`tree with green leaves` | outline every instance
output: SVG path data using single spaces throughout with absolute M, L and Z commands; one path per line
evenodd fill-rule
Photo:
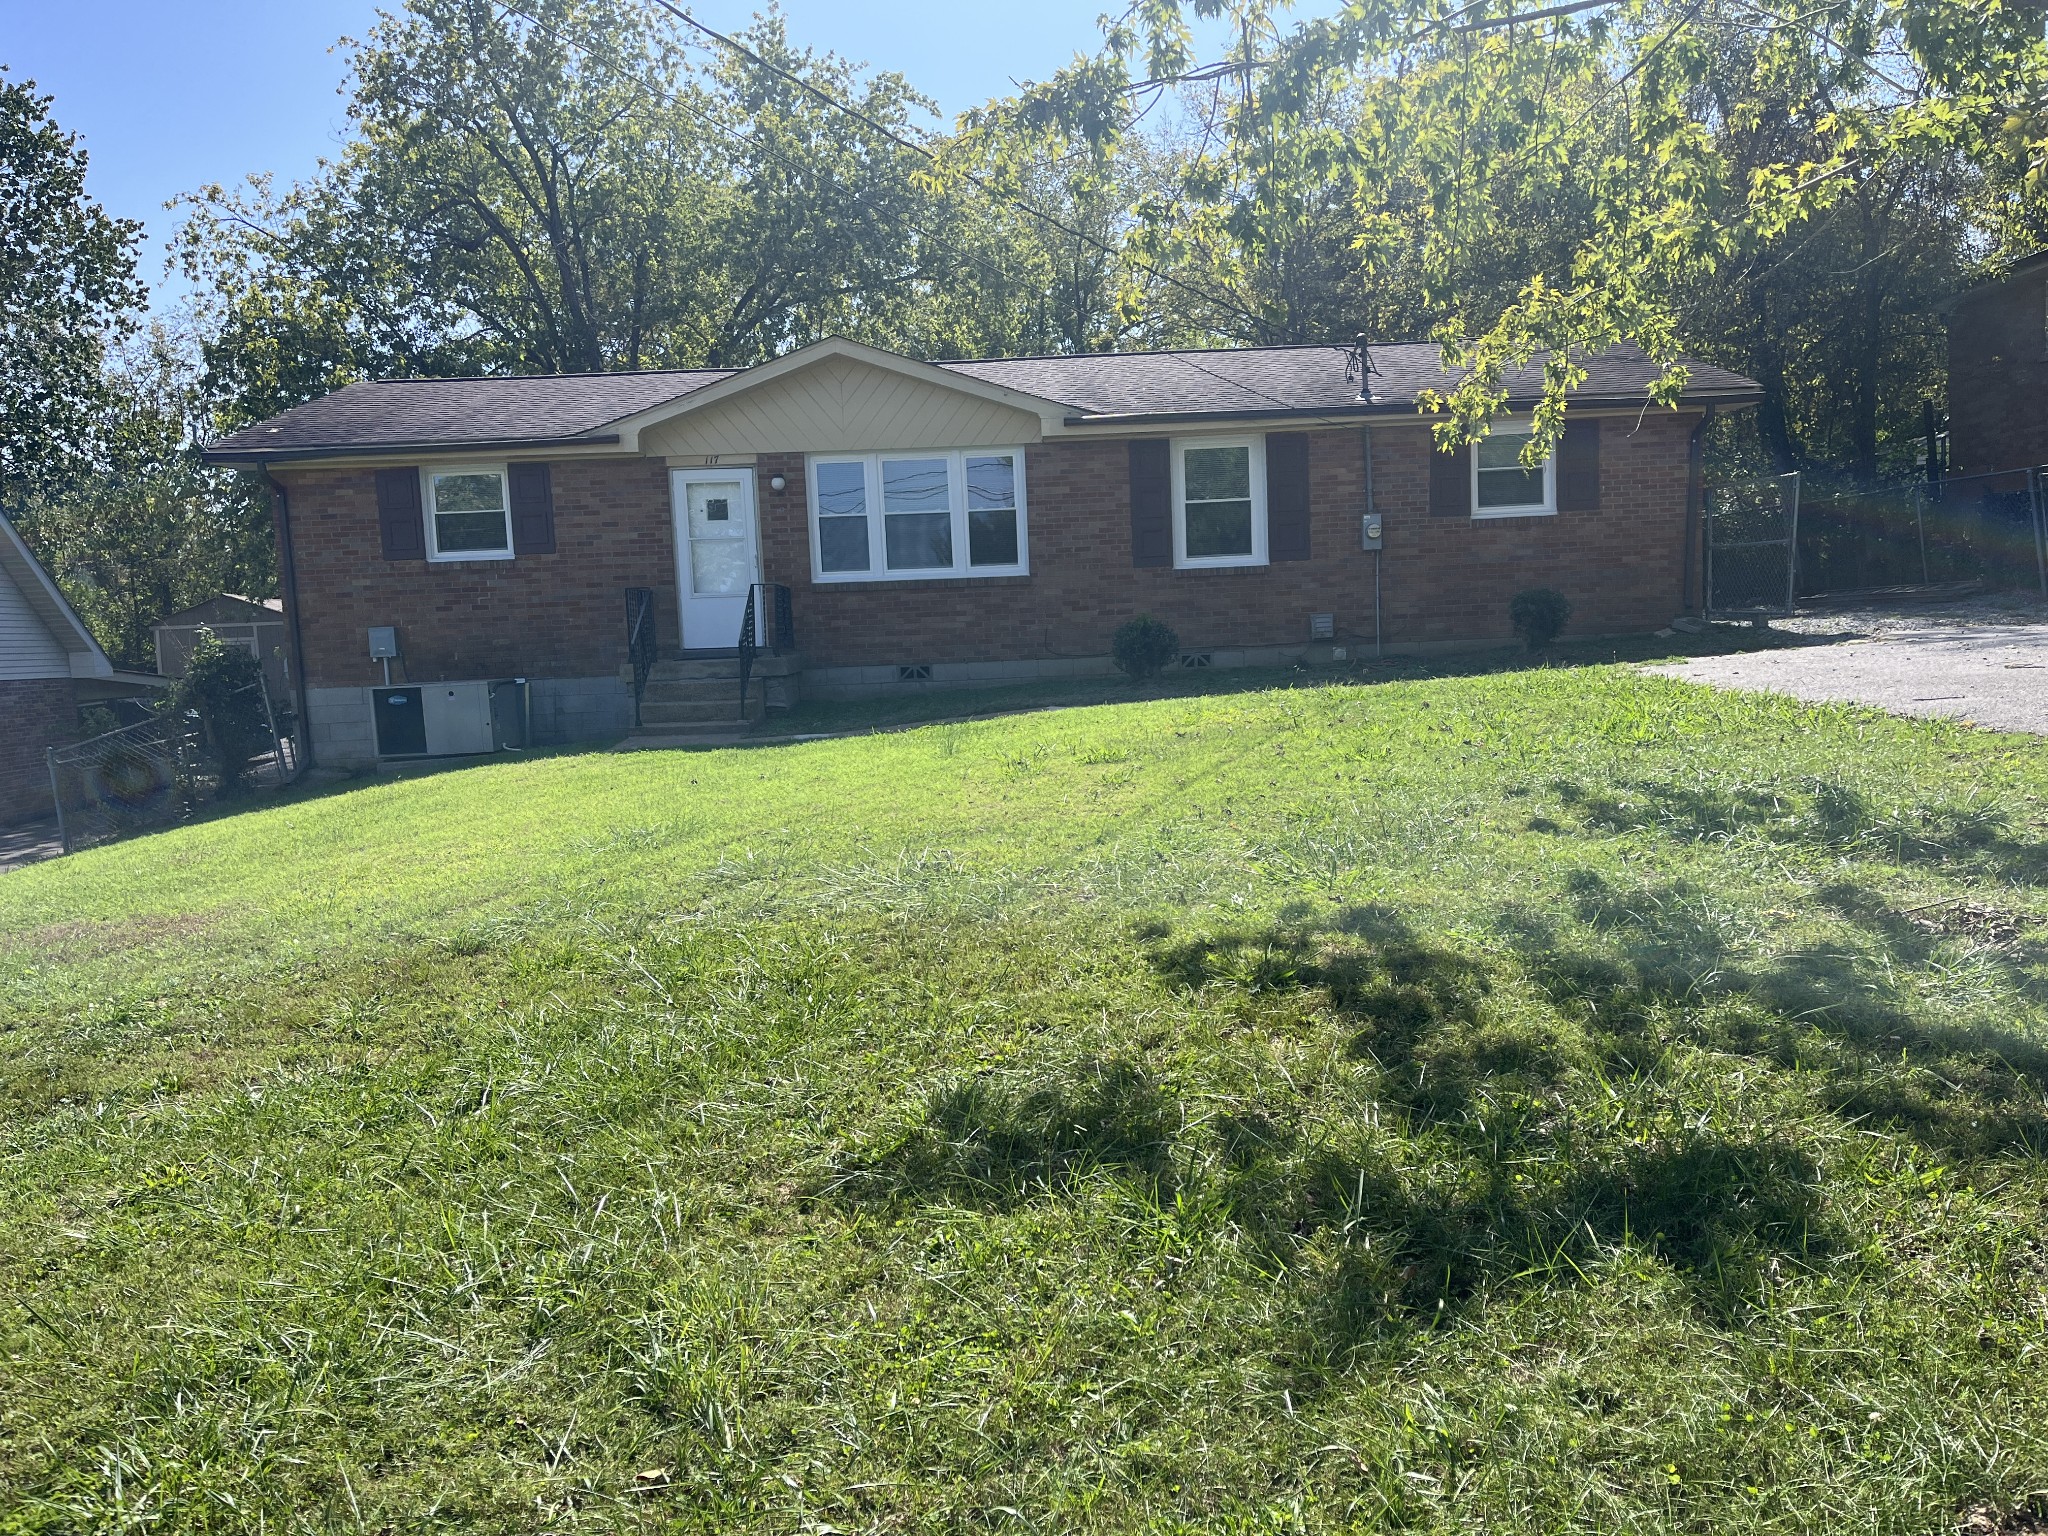
M 898 75 L 859 77 L 840 60 L 791 48 L 779 18 L 763 17 L 745 39 L 771 70 L 725 54 L 707 67 L 691 63 L 672 22 L 632 0 L 530 0 L 517 8 L 476 0 L 414 0 L 353 46 L 352 141 L 320 176 L 280 193 L 260 183 L 236 192 L 211 187 L 195 197 L 180 242 L 187 271 L 209 297 L 208 377 L 225 428 L 360 377 L 430 371 L 586 371 L 654 366 L 742 366 L 832 331 L 894 341 L 927 271 L 921 238 L 931 203 L 895 139 L 923 103 Z M 851 102 L 857 116 L 827 106 L 806 85 Z
M 1941 264 L 1897 259 L 1917 244 L 1967 250 L 1968 237 L 2013 248 L 2039 234 L 2048 70 L 2038 9 L 1952 0 L 1838 0 L 1788 15 L 1753 0 L 1624 0 L 1517 16 L 1513 0 L 1355 0 L 1334 16 L 1291 22 L 1271 0 L 1150 0 L 1112 21 L 1099 54 L 979 116 L 971 131 L 1019 156 L 1077 150 L 1112 159 L 1137 131 L 1148 93 L 1178 88 L 1200 125 L 1200 153 L 1188 156 L 1174 194 L 1143 206 L 1134 248 L 1210 295 L 1206 325 L 1236 340 L 1338 339 L 1333 318 L 1359 316 L 1372 334 L 1414 334 L 1385 311 L 1395 295 L 1463 376 L 1441 401 L 1446 439 L 1469 439 L 1502 409 L 1506 368 L 1539 361 L 1547 381 L 1533 453 L 1555 436 L 1583 354 L 1631 338 L 1665 366 L 1648 398 L 1669 403 L 1685 381 L 1679 357 L 1694 334 L 1688 299 L 1710 312 L 1732 273 L 1789 270 L 1793 252 L 1823 229 L 1862 276 L 1855 396 L 1840 450 L 1852 463 L 1873 464 L 1885 334 L 1901 313 L 1884 295 L 1942 280 Z M 1238 42 L 1222 62 L 1198 69 L 1188 23 L 1191 11 L 1226 17 Z
M 198 444 L 206 421 L 191 362 L 159 324 L 115 355 L 100 385 L 100 400 L 83 426 L 84 459 L 61 481 L 30 495 L 17 510 L 23 533 L 118 666 L 154 671 L 153 626 L 167 614 L 227 591 L 262 597 L 275 590 L 275 556 L 267 501 L 253 481 L 203 464 Z
M 52 98 L 37 91 L 33 82 L 10 80 L 0 68 L 0 504 L 18 508 L 23 498 L 47 490 L 79 466 L 91 422 L 103 403 L 101 371 L 107 345 L 128 330 L 145 295 L 134 274 L 138 224 L 110 217 L 85 191 L 87 155 L 74 136 L 61 130 L 50 114 Z

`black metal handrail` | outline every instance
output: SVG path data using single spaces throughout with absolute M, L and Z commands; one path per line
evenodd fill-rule
M 770 655 L 784 654 L 794 649 L 792 596 L 786 584 L 755 583 L 749 586 L 738 642 L 740 686 L 740 717 L 746 719 L 750 678 L 757 654 L 762 649 L 760 615 L 756 593 L 766 593 L 768 601 L 767 650 Z
M 639 587 L 625 589 L 628 630 L 628 654 L 633 668 L 635 724 L 636 730 L 641 724 L 641 704 L 647 682 L 655 662 L 657 651 L 652 589 Z

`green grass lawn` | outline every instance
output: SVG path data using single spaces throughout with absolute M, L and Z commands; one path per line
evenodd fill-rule
M 1607 666 L 1161 699 L 745 751 L 560 756 L 347 788 L 0 876 L 0 1532 L 363 1530 L 1886 1532 L 2023 1529 L 2048 1480 L 2048 777 L 2040 742 L 1682 685 Z

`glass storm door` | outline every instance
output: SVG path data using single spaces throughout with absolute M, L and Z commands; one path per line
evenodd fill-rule
M 748 594 L 758 572 L 753 468 L 672 470 L 672 488 L 677 536 L 682 642 L 684 650 L 728 650 L 737 646 Z

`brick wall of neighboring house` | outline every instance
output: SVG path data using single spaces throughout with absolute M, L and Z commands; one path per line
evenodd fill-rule
M 2048 269 L 2036 267 L 2004 283 L 1979 289 L 1958 300 L 1950 316 L 1948 335 L 1948 395 L 1950 470 L 1955 475 L 1981 474 L 2048 463 Z
M 1310 433 L 1311 559 L 1260 566 L 1192 571 L 1131 565 L 1128 444 L 1122 439 L 1050 442 L 1027 451 L 1029 577 L 812 584 L 803 454 L 763 455 L 757 468 L 764 579 L 790 585 L 799 646 L 807 666 L 830 667 L 1102 657 L 1118 624 L 1143 611 L 1167 620 L 1190 649 L 1306 643 L 1311 613 L 1334 614 L 1340 639 L 1372 635 L 1373 558 L 1360 549 L 1365 433 L 1350 425 Z M 375 684 L 382 672 L 366 653 L 367 627 L 397 624 L 410 679 L 593 677 L 614 672 L 625 658 L 624 589 L 654 587 L 664 650 L 678 637 L 673 539 L 666 470 L 658 461 L 586 460 L 553 466 L 557 553 L 500 562 L 386 562 L 380 557 L 374 470 L 288 471 L 308 684 L 317 689 Z M 1543 518 L 1484 520 L 1428 514 L 1428 429 L 1404 422 L 1374 426 L 1374 496 L 1385 523 L 1385 637 L 1390 644 L 1507 638 L 1509 598 L 1528 586 L 1555 586 L 1574 602 L 1573 633 L 1640 632 L 1664 624 L 1682 609 L 1690 414 L 1657 413 L 1603 421 L 1600 508 Z
M 79 735 L 75 689 L 70 679 L 0 680 L 0 824 L 51 814 L 53 807 L 45 752 L 48 747 L 76 741 Z

